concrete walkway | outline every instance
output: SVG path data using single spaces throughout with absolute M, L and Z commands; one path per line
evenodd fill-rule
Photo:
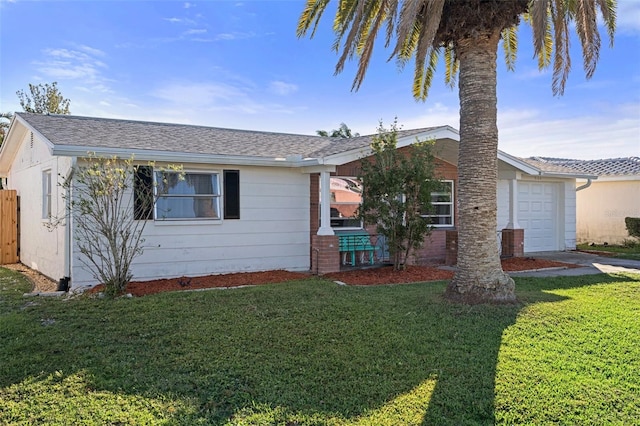
M 588 253 L 577 251 L 565 251 L 561 252 L 540 252 L 526 253 L 525 256 L 534 258 L 550 260 L 581 265 L 578 268 L 552 269 L 533 271 L 511 272 L 510 275 L 517 276 L 545 277 L 560 276 L 573 276 L 604 273 L 617 273 L 622 272 L 640 274 L 640 261 L 614 258 Z

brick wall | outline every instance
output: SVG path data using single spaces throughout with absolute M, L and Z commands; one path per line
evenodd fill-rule
M 311 263 L 312 267 L 311 272 L 315 274 L 322 275 L 328 273 L 340 271 L 340 260 L 338 236 L 313 235 L 312 240 L 312 248 Z
M 502 247 L 501 245 L 502 252 L 501 257 L 524 257 L 524 229 L 503 229 L 502 232 Z

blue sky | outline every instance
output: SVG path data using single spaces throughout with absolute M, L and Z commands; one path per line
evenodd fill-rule
M 0 112 L 21 110 L 15 91 L 28 88 L 29 83 L 57 82 L 62 94 L 71 100 L 71 113 L 78 115 L 145 120 L 294 133 L 314 134 L 317 129 L 332 130 L 345 121 L 353 131 L 363 134 L 374 133 L 380 119 L 389 124 L 396 116 L 403 128 L 448 125 L 458 128 L 458 92 L 445 87 L 441 73 L 436 77 L 427 102 L 415 102 L 411 95 L 412 66 L 401 72 L 394 62 L 386 62 L 389 52 L 379 43 L 360 91 L 350 91 L 356 64 L 349 64 L 339 76 L 333 76 L 337 55 L 330 49 L 334 39 L 331 29 L 332 15 L 325 16 L 314 39 L 296 39 L 296 23 L 303 6 L 303 1 L 79 1 L 46 1 L 0 0 Z M 563 97 L 552 97 L 550 70 L 539 72 L 532 53 L 530 32 L 526 26 L 521 27 L 519 53 L 515 72 L 507 72 L 499 56 L 498 87 L 498 120 L 501 150 L 516 156 L 545 156 L 588 159 L 640 156 L 640 0 L 619 0 L 617 34 L 611 50 L 604 30 L 600 61 L 595 76 L 586 82 L 577 40 L 573 41 L 572 71 Z

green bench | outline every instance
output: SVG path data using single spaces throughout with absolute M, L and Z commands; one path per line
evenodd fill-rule
M 339 250 L 342 257 L 342 264 L 347 265 L 356 266 L 356 253 L 360 252 L 361 256 L 360 263 L 365 263 L 363 254 L 368 253 L 369 264 L 374 264 L 374 252 L 375 248 L 371 243 L 370 236 L 367 232 L 363 231 L 361 232 L 338 235 L 339 241 Z M 347 263 L 347 254 L 350 254 L 350 261 Z

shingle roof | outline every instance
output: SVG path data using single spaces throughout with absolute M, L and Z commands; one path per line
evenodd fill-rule
M 294 156 L 299 155 L 305 158 L 316 158 L 368 147 L 372 139 L 371 135 L 347 139 L 258 131 L 241 130 L 190 125 L 99 118 L 65 115 L 44 115 L 20 112 L 16 114 L 55 145 L 99 148 L 144 150 L 198 154 L 261 157 L 269 158 Z M 398 131 L 398 137 L 410 136 L 434 129 L 433 128 Z
M 577 171 L 582 172 L 581 170 L 577 170 L 563 165 L 553 163 L 540 160 L 537 156 L 533 158 L 519 158 L 524 162 L 538 169 L 543 172 L 552 173 L 574 175 Z
M 541 164 L 545 164 L 565 167 L 582 172 L 602 176 L 613 176 L 640 175 L 640 157 L 633 157 L 615 158 L 595 160 L 583 160 L 543 157 L 533 157 L 528 160 L 535 160 Z

